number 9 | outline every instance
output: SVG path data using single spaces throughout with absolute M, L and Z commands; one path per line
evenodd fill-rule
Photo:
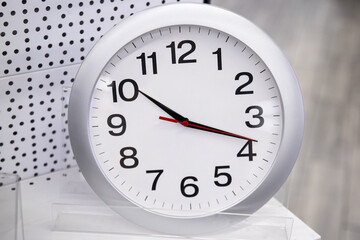
M 119 129 L 121 128 L 120 132 L 109 131 L 109 134 L 113 136 L 119 136 L 123 135 L 126 130 L 126 121 L 124 117 L 120 114 L 111 114 L 107 119 L 107 123 L 109 127 L 115 129 Z M 120 123 L 116 124 L 113 123 L 113 119 L 115 118 L 119 118 L 121 120 Z

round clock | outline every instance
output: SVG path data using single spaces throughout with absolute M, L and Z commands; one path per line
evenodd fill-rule
M 304 118 L 301 93 L 294 72 L 282 53 L 269 37 L 247 20 L 228 11 L 207 5 L 197 4 L 175 4 L 147 10 L 130 17 L 116 26 L 96 44 L 81 66 L 71 92 L 69 108 L 69 125 L 71 144 L 80 169 L 93 190 L 110 206 L 126 218 L 153 229 L 173 233 L 200 233 L 223 227 L 226 222 L 220 212 L 249 214 L 254 212 L 269 200 L 284 183 L 297 158 L 302 139 Z

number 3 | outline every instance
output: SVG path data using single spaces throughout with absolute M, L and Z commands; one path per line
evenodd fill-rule
M 258 128 L 264 125 L 264 119 L 261 115 L 263 114 L 263 109 L 259 106 L 251 106 L 246 109 L 245 113 L 249 113 L 251 110 L 255 109 L 259 112 L 251 117 L 255 118 L 259 120 L 259 123 L 257 124 L 253 124 L 248 121 L 245 122 L 247 126 L 247 127 L 252 128 Z

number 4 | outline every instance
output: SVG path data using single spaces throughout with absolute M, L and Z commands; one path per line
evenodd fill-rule
M 257 155 L 257 154 L 253 152 L 253 141 L 249 140 L 249 142 L 248 140 L 244 146 L 243 146 L 239 152 L 238 151 L 237 157 L 248 157 L 249 159 L 249 161 L 253 161 L 253 157 Z M 248 153 L 242 153 L 244 152 L 247 147 L 248 149 Z

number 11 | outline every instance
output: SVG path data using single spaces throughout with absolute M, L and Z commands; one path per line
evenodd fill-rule
M 146 58 L 145 53 L 142 53 L 141 55 L 136 58 L 136 59 L 140 59 L 141 61 L 142 74 L 145 75 L 147 74 L 146 63 Z M 153 74 L 157 74 L 157 67 L 156 52 L 154 52 L 149 56 L 147 56 L 147 58 L 152 60 Z

